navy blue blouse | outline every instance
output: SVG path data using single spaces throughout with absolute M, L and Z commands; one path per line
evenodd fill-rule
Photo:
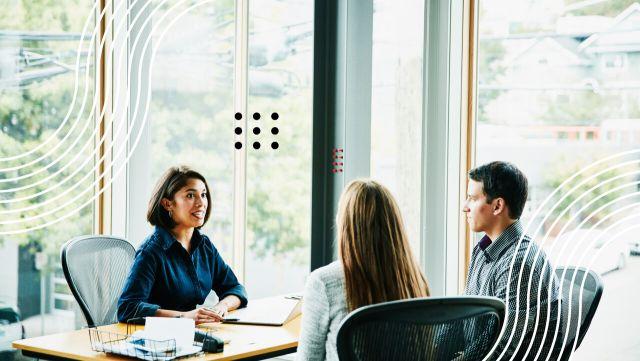
M 238 281 L 232 270 L 224 261 L 207 236 L 195 229 L 191 241 L 192 253 L 187 252 L 171 233 L 161 227 L 156 227 L 154 233 L 149 236 L 138 249 L 136 256 L 118 303 L 118 321 L 123 322 L 136 317 L 154 316 L 158 308 L 182 311 L 189 311 L 195 309 L 196 305 L 203 304 L 211 289 L 222 299 L 229 295 L 236 295 L 241 301 L 240 307 L 246 306 L 247 302 L 246 290 Z

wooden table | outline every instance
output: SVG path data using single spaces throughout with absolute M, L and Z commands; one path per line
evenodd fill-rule
M 280 327 L 271 326 L 236 325 L 232 324 L 212 324 L 203 326 L 211 326 L 217 329 L 215 335 L 230 342 L 224 346 L 224 353 L 206 353 L 188 360 L 259 360 L 295 352 L 297 347 L 300 329 L 301 316 L 299 316 Z M 52 360 L 130 360 L 132 359 L 93 351 L 90 344 L 89 333 L 87 329 L 36 337 L 12 342 L 13 347 L 21 350 L 24 356 Z M 114 324 L 100 327 L 100 329 L 121 333 L 126 333 L 126 324 Z

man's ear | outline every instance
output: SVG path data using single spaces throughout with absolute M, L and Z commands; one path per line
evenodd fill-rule
M 172 201 L 167 198 L 162 198 L 161 200 L 161 204 L 166 211 L 170 211 L 172 205 Z
M 492 206 L 492 212 L 494 216 L 498 216 L 502 213 L 507 211 L 506 206 L 506 204 L 503 198 L 496 198 L 492 203 L 491 208 Z

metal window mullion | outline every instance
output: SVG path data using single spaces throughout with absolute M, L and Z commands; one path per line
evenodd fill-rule
M 333 221 L 337 204 L 337 199 L 335 195 L 337 186 L 336 177 L 329 172 L 329 166 L 331 150 L 335 145 L 335 138 L 337 123 L 336 109 L 337 67 L 338 0 L 316 0 L 314 8 L 314 43 L 313 86 L 313 118 L 312 189 L 311 224 L 311 271 L 323 266 L 333 261 Z
M 240 282 L 245 282 L 246 216 L 247 182 L 246 178 L 247 158 L 247 132 L 235 136 L 235 141 L 243 144 L 242 148 L 234 151 L 234 167 L 233 216 L 233 267 Z M 237 0 L 235 18 L 235 46 L 234 69 L 234 107 L 236 112 L 240 112 L 243 116 L 240 122 L 242 129 L 247 129 L 248 108 L 247 104 L 248 92 L 248 47 L 249 25 L 249 0 Z
M 355 178 L 370 176 L 371 123 L 371 89 L 373 9 L 373 0 L 347 2 L 338 0 L 316 0 L 314 12 L 314 78 L 313 131 L 312 216 L 311 265 L 312 270 L 330 263 L 336 257 L 334 222 L 339 197 L 345 183 Z M 332 148 L 344 148 L 344 173 L 330 173 Z
M 425 3 L 425 15 L 423 109 L 423 159 L 422 186 L 424 190 L 421 201 L 421 260 L 433 296 L 439 296 L 458 293 L 459 261 L 459 225 L 460 217 L 459 200 L 461 189 L 459 185 L 460 177 L 464 176 L 460 170 L 462 129 L 460 121 L 461 116 L 462 68 L 462 50 L 463 24 L 461 20 L 464 11 L 463 0 L 444 1 L 430 0 Z
M 421 262 L 430 286 L 431 296 L 441 296 L 445 294 L 446 286 L 446 219 L 449 212 L 441 212 L 447 209 L 447 146 L 448 140 L 448 91 L 443 91 L 449 88 L 448 76 L 449 68 L 449 2 L 429 0 L 425 2 L 424 46 L 423 115 L 422 179 L 421 184 L 424 191 L 421 197 Z
M 447 190 L 446 210 L 447 214 L 445 227 L 446 237 L 446 243 L 445 294 L 457 294 L 459 290 L 459 254 L 464 247 L 460 247 L 460 238 L 462 234 L 459 226 L 462 218 L 462 213 L 460 209 L 460 199 L 462 190 L 459 186 L 461 177 L 467 174 L 460 168 L 462 153 L 461 149 L 462 143 L 462 119 L 463 63 L 463 25 L 464 5 L 463 0 L 450 0 L 449 23 L 450 34 L 448 46 L 449 50 L 448 103 L 448 131 L 446 184 L 448 185 Z

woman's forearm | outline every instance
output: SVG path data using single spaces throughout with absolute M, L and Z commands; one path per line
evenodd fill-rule
M 220 305 L 226 308 L 227 311 L 231 311 L 236 309 L 240 306 L 241 302 L 241 301 L 238 296 L 233 295 L 229 295 L 219 301 L 217 305 Z
M 158 309 L 155 314 L 155 316 L 160 317 L 185 317 L 185 313 L 180 311 L 171 310 L 163 309 Z

